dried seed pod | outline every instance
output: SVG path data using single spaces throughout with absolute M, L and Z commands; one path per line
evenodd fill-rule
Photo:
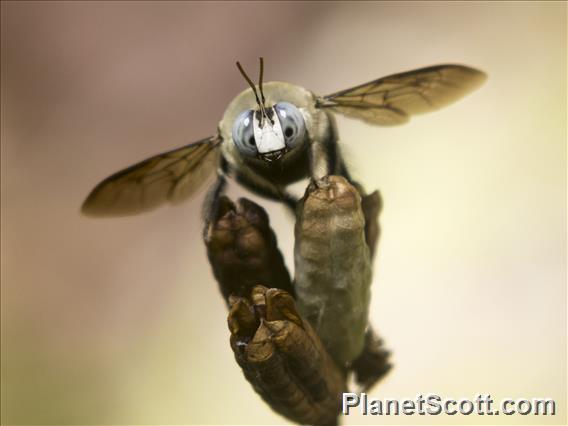
M 368 317 L 368 308 L 370 299 L 371 267 L 370 251 L 365 239 L 365 219 L 361 206 L 361 197 L 358 191 L 341 176 L 327 176 L 320 180 L 310 184 L 297 210 L 297 221 L 295 229 L 295 285 L 298 308 L 303 317 L 311 323 L 329 353 L 340 366 L 344 366 L 354 360 L 363 350 Z
M 205 241 L 210 262 L 214 275 L 218 282 L 222 293 L 226 300 L 231 295 L 248 296 L 253 286 L 261 283 L 268 282 L 275 287 L 283 289 L 293 294 L 294 290 L 292 286 L 290 276 L 285 266 L 283 258 L 277 246 L 276 236 L 270 227 L 268 215 L 261 207 L 249 200 L 242 198 L 235 204 L 226 197 L 221 197 L 218 206 L 217 216 L 205 233 Z
M 345 377 L 325 350 L 320 340 L 308 323 L 302 320 L 296 309 L 293 298 L 287 293 L 278 289 L 269 289 L 256 287 L 248 305 L 252 310 L 243 309 L 244 302 L 240 299 L 233 298 L 228 320 L 231 332 L 231 345 L 236 359 L 247 379 L 264 400 L 277 412 L 298 423 L 320 425 L 329 425 L 336 424 L 340 408 L 341 394 L 345 388 Z M 259 325 L 252 336 L 234 331 L 239 330 L 250 330 L 249 312 L 254 312 L 257 316 Z
M 235 297 L 231 296 L 229 299 L 230 311 L 228 318 L 228 324 L 231 334 L 238 336 L 240 340 L 251 339 L 259 326 L 260 322 L 254 311 L 253 306 L 249 303 L 247 299 L 240 297 Z
M 224 196 L 220 201 L 217 217 L 206 231 L 205 239 L 211 264 L 230 307 L 228 323 L 231 334 L 231 345 L 236 359 L 248 380 L 262 397 L 274 410 L 296 422 L 315 424 L 336 424 L 341 392 L 346 389 L 345 380 L 346 369 L 342 369 L 330 356 L 316 333 L 297 311 L 293 298 L 289 293 L 275 288 L 269 289 L 254 284 L 272 279 L 282 287 L 291 289 L 289 276 L 276 245 L 276 239 L 268 224 L 268 217 L 263 209 L 248 200 L 239 200 L 237 206 Z M 389 370 L 388 353 L 382 348 L 380 340 L 369 329 L 365 337 L 363 350 L 348 368 L 354 372 L 356 382 L 364 389 L 371 386 Z M 332 230 L 336 227 L 348 229 L 347 237 L 354 232 L 354 227 L 345 226 L 345 217 L 356 216 L 353 200 L 357 199 L 343 181 L 336 182 L 333 177 L 324 189 L 331 192 L 330 202 L 338 205 L 327 212 L 331 221 L 338 220 L 335 225 L 326 225 Z M 361 206 L 364 217 L 364 239 L 372 253 L 375 247 L 379 231 L 377 219 L 381 204 L 377 191 L 369 195 L 362 195 Z M 323 233 L 322 240 L 335 241 L 340 232 Z M 342 317 L 336 317 L 337 323 L 343 325 Z M 306 209 L 313 214 L 314 207 Z

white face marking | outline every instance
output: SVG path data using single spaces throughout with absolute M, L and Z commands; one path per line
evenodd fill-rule
M 279 119 L 276 116 L 275 112 L 273 116 L 274 125 L 271 124 L 269 120 L 263 118 L 263 126 L 261 129 L 256 112 L 253 116 L 253 125 L 255 141 L 259 154 L 263 154 L 283 149 L 286 147 L 284 137 Z

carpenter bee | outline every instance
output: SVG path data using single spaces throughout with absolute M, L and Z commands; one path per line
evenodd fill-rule
M 167 202 L 177 203 L 191 197 L 212 174 L 216 172 L 216 179 L 209 190 L 204 207 L 205 220 L 210 217 L 229 176 L 262 197 L 281 201 L 294 208 L 297 200 L 287 189 L 288 185 L 306 177 L 318 180 L 327 175 L 341 175 L 350 180 L 349 173 L 339 151 L 338 138 L 333 113 L 338 113 L 376 125 L 389 126 L 405 123 L 411 115 L 432 111 L 452 103 L 481 85 L 487 76 L 482 72 L 466 66 L 449 64 L 432 66 L 388 76 L 326 96 L 321 97 L 302 87 L 286 82 L 263 82 L 263 61 L 260 57 L 260 72 L 257 86 L 252 81 L 237 61 L 237 66 L 250 87 L 235 97 L 228 106 L 219 124 L 215 135 L 167 152 L 149 158 L 110 176 L 95 187 L 82 206 L 82 213 L 95 216 L 124 216 L 149 211 Z

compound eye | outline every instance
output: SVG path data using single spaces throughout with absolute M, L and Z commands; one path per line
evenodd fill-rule
M 274 107 L 281 125 L 282 131 L 287 148 L 294 148 L 299 145 L 304 141 L 305 131 L 305 124 L 303 116 L 299 109 L 293 104 L 286 102 L 278 102 Z
M 232 131 L 232 138 L 240 153 L 246 156 L 253 157 L 257 156 L 258 152 L 254 136 L 253 117 L 253 110 L 248 110 L 241 113 L 237 118 L 234 123 Z

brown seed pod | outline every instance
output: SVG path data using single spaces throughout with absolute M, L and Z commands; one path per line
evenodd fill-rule
M 348 371 L 353 371 L 355 380 L 362 389 L 367 389 L 379 380 L 390 368 L 388 360 L 389 353 L 383 349 L 381 341 L 369 329 L 365 335 L 363 350 L 347 370 L 338 366 L 327 352 L 320 339 L 308 322 L 303 320 L 297 309 L 293 298 L 288 292 L 273 288 L 269 289 L 251 284 L 261 282 L 262 278 L 255 279 L 255 270 L 265 277 L 272 276 L 278 282 L 289 283 L 289 276 L 276 245 L 276 240 L 268 225 L 268 218 L 262 208 L 247 200 L 239 200 L 238 207 L 225 197 L 221 203 L 218 216 L 206 232 L 206 241 L 211 263 L 224 293 L 228 298 L 229 308 L 228 324 L 231 332 L 231 346 L 237 361 L 251 385 L 275 411 L 298 423 L 323 424 L 336 424 L 341 392 L 346 390 L 345 377 Z M 378 193 L 362 196 L 361 206 L 364 216 L 364 239 L 372 252 L 378 238 L 378 224 L 377 217 L 380 210 L 380 200 Z M 343 196 L 339 196 L 339 205 L 350 206 Z M 238 241 L 248 234 L 249 240 L 242 244 Z M 333 214 L 345 215 L 345 211 L 340 209 Z M 247 252 L 246 247 L 257 247 Z M 341 190 L 344 183 L 338 183 Z M 269 250 L 262 252 L 268 246 Z
M 231 345 L 236 359 L 247 379 L 264 400 L 277 412 L 298 423 L 320 425 L 329 425 L 336 424 L 340 408 L 341 394 L 345 389 L 345 377 L 325 350 L 320 340 L 308 323 L 302 320 L 296 309 L 293 298 L 286 292 L 278 289 L 267 289 L 263 287 L 255 287 L 250 301 L 239 298 L 232 298 L 230 302 L 229 325 L 231 332 Z M 258 320 L 258 326 L 251 336 L 250 332 L 250 313 L 254 313 Z
M 294 294 L 290 276 L 285 266 L 283 258 L 277 246 L 277 239 L 269 224 L 269 219 L 265 210 L 251 201 L 243 198 L 239 199 L 236 204 L 232 202 L 226 197 L 221 197 L 216 218 L 209 226 L 205 233 L 205 242 L 210 263 L 215 277 L 219 284 L 221 291 L 226 301 L 230 295 L 243 296 L 249 296 L 253 286 L 262 283 L 269 283 L 274 287 L 283 289 L 290 293 Z
M 297 210 L 297 221 L 295 229 L 295 282 L 298 310 L 312 325 L 329 353 L 340 366 L 345 366 L 360 355 L 364 347 L 370 298 L 371 268 L 370 250 L 365 238 L 365 219 L 361 206 L 361 195 L 345 178 L 338 176 L 328 176 L 310 184 Z

